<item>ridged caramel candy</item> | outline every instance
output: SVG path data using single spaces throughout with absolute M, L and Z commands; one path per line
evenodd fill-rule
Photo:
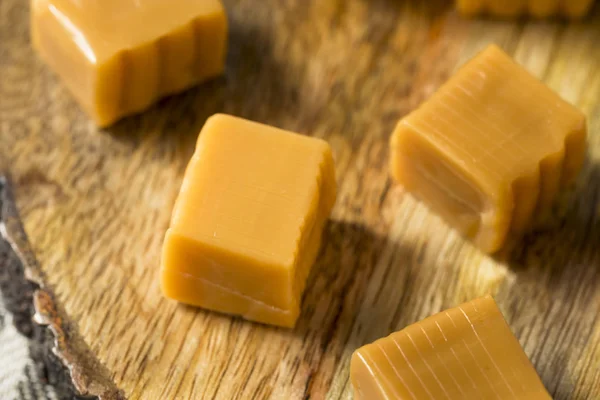
M 584 114 L 565 101 L 516 63 L 497 46 L 491 45 L 466 64 L 426 102 L 399 122 L 391 138 L 391 172 L 394 178 L 463 234 L 471 239 L 484 251 L 493 252 L 502 247 L 510 231 L 519 234 L 525 231 L 538 216 L 547 214 L 560 189 L 573 182 L 584 161 L 586 148 L 586 120 Z
M 516 17 L 520 15 L 527 14 L 539 18 L 543 18 L 557 15 L 572 18 L 579 18 L 585 16 L 590 10 L 595 0 L 457 0 L 457 7 L 459 11 L 465 15 L 471 16 L 481 14 L 488 14 L 503 17 Z
M 507 400 L 551 400 L 536 372 L 505 321 L 491 296 L 486 296 L 429 317 L 402 330 L 360 348 L 354 352 L 351 362 L 351 380 L 355 393 L 355 400 L 421 399 L 472 400 L 490 399 Z
M 141 111 L 163 96 L 180 91 L 211 77 L 221 74 L 224 66 L 227 30 L 227 21 L 224 9 L 219 0 L 31 0 L 31 28 L 32 44 L 49 66 L 56 72 L 84 109 L 101 127 L 107 125 L 126 115 Z
M 294 326 L 300 311 L 300 303 L 306 280 L 318 253 L 323 229 L 336 198 L 336 186 L 333 160 L 329 145 L 322 140 L 296 134 L 265 125 L 225 115 L 215 115 L 207 121 L 200 134 L 195 152 L 187 168 L 164 243 L 162 258 L 161 286 L 165 295 L 181 302 L 236 315 L 255 321 L 288 327 Z

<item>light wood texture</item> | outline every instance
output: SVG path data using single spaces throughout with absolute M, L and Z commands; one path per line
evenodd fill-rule
M 445 1 L 363 0 L 226 0 L 231 30 L 226 76 L 164 101 L 141 116 L 130 118 L 104 131 L 97 131 L 54 75 L 36 57 L 28 44 L 28 3 L 23 0 L 1 0 L 0 5 L 0 155 L 14 178 L 18 209 L 46 279 L 73 324 L 118 385 L 130 399 L 302 399 L 350 399 L 348 368 L 351 353 L 358 347 L 438 311 L 491 292 L 554 399 L 600 399 L 600 50 L 600 12 L 581 23 L 541 22 L 472 21 L 461 19 Z M 300 319 L 295 330 L 277 329 L 177 304 L 162 298 L 158 286 L 159 250 L 178 188 L 199 129 L 207 117 L 218 110 L 327 139 L 335 153 L 339 198 L 325 233 L 323 248 L 308 283 Z M 571 200 L 565 204 L 564 217 L 542 232 L 531 235 L 495 259 L 480 253 L 388 179 L 388 138 L 397 120 L 425 99 L 462 63 L 491 41 L 495 42 L 589 116 L 590 156 Z

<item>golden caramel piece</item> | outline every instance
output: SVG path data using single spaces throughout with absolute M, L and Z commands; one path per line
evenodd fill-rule
M 493 252 L 501 248 L 510 232 L 521 234 L 539 217 L 548 213 L 560 189 L 572 183 L 582 166 L 586 151 L 586 120 L 584 114 L 562 99 L 515 62 L 495 45 L 491 45 L 464 66 L 426 102 L 399 122 L 391 138 L 391 173 L 395 179 L 484 251 Z
M 429 317 L 402 330 L 364 346 L 355 351 L 352 357 L 350 375 L 355 394 L 355 400 L 419 399 L 474 400 L 488 399 L 533 400 L 551 400 L 535 370 L 513 334 L 491 296 L 486 296 Z
M 502 17 L 515 17 L 527 14 L 539 18 L 544 18 L 552 16 L 564 16 L 570 18 L 580 18 L 588 14 L 595 0 L 457 0 L 456 4 L 459 11 L 464 15 L 471 16 L 482 14 L 487 14 Z
M 226 51 L 227 19 L 220 0 L 31 0 L 31 33 L 33 45 L 43 59 L 61 78 L 85 111 L 101 126 L 109 125 L 123 116 L 141 111 L 163 96 L 177 92 L 222 73 Z
M 215 115 L 207 121 L 200 134 L 195 152 L 187 168 L 163 246 L 161 282 L 164 295 L 178 301 L 222 312 L 238 315 L 250 320 L 287 327 L 293 327 L 300 312 L 300 303 L 306 280 L 317 255 L 324 226 L 337 197 L 334 168 L 330 146 L 324 141 L 226 115 Z

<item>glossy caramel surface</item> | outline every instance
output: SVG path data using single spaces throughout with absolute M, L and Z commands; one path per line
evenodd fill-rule
M 362 347 L 353 354 L 351 365 L 351 378 L 355 391 L 355 400 L 421 399 L 474 400 L 484 399 L 515 400 L 551 400 L 530 362 L 513 335 L 491 296 L 486 296 L 442 312 L 411 325 L 400 331 Z
M 586 152 L 586 119 L 583 113 L 560 97 L 513 60 L 497 46 L 492 44 L 462 67 L 426 101 L 399 122 L 391 138 L 391 172 L 396 180 L 459 231 L 486 252 L 494 252 L 502 247 L 509 233 L 521 234 L 550 209 L 559 191 L 573 181 L 582 166 Z
M 199 16 L 209 16 L 222 13 L 223 9 L 220 0 L 57 0 L 35 0 L 34 4 L 38 13 L 47 13 L 58 21 L 65 31 L 69 32 L 71 38 L 85 55 L 91 63 L 102 62 L 121 51 L 133 48 L 152 41 L 174 30 L 183 26 Z
M 115 0 L 32 0 L 31 33 L 33 46 L 48 65 L 58 74 L 77 100 L 98 125 L 105 126 L 124 116 L 142 111 L 163 96 L 178 92 L 209 78 L 219 75 L 223 71 L 226 51 L 227 21 L 224 9 L 219 0 L 127 0 L 123 1 Z

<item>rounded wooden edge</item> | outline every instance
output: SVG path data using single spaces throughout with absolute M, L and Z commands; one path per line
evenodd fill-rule
M 111 378 L 108 370 L 94 355 L 79 333 L 76 324 L 70 321 L 65 311 L 58 303 L 52 289 L 46 283 L 45 276 L 38 264 L 19 217 L 15 202 L 10 179 L 7 174 L 0 170 L 0 234 L 10 245 L 16 255 L 23 264 L 25 278 L 39 287 L 33 295 L 35 313 L 34 322 L 46 327 L 52 332 L 54 339 L 53 353 L 57 356 L 68 370 L 73 384 L 79 395 L 89 397 L 96 397 L 100 400 L 120 400 L 125 399 L 124 393 L 119 390 Z

